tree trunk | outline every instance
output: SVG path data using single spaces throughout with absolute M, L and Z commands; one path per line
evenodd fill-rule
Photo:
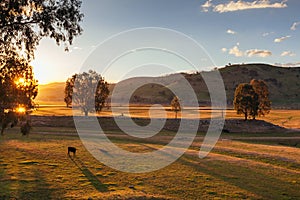
M 248 115 L 246 111 L 245 116 L 245 121 L 247 121 Z
M 85 116 L 88 116 L 88 111 L 84 111 Z
M 175 111 L 175 119 L 177 119 L 177 115 L 178 111 Z

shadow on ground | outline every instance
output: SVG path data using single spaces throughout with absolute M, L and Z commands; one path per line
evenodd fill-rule
M 75 156 L 71 157 L 70 155 L 70 158 L 72 161 L 81 171 L 94 187 L 97 191 L 102 192 L 107 192 L 108 190 L 108 189 L 107 185 L 103 184 L 88 168 L 78 157 Z

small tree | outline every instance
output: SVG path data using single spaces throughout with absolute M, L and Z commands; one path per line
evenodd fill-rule
M 235 91 L 234 102 L 234 108 L 237 112 L 237 114 L 244 114 L 246 120 L 251 116 L 254 120 L 258 113 L 259 99 L 258 95 L 253 88 L 252 85 L 245 83 L 243 83 L 238 86 Z
M 171 102 L 171 108 L 175 113 L 175 119 L 177 119 L 178 112 L 181 111 L 181 107 L 179 98 L 176 96 L 175 96 Z
M 101 75 L 91 70 L 88 72 L 84 72 L 80 74 L 76 74 L 71 77 L 73 78 L 68 79 L 66 84 L 65 93 L 65 101 L 68 100 L 70 106 L 70 100 L 73 106 L 78 106 L 87 117 L 89 112 L 100 112 L 105 105 L 106 100 L 109 94 L 108 84 Z M 95 90 L 91 89 L 95 88 Z
M 258 95 L 259 102 L 258 111 L 258 116 L 265 116 L 265 115 L 270 113 L 271 107 L 271 103 L 269 99 L 269 92 L 268 87 L 264 81 L 262 80 L 257 80 L 253 79 L 252 81 L 251 79 L 250 86 L 251 84 L 254 90 Z

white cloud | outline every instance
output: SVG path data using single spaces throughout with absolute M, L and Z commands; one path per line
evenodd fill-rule
M 263 33 L 263 37 L 265 37 L 269 35 L 271 33 Z
M 72 48 L 75 50 L 82 50 L 82 48 L 80 47 L 75 46 L 75 47 Z
M 230 29 L 228 29 L 227 32 L 229 34 L 233 34 L 231 35 L 238 34 L 236 32 Z
M 297 62 L 293 63 L 275 63 L 274 65 L 282 67 L 300 67 L 300 62 Z
M 267 57 L 272 55 L 272 52 L 267 50 L 251 49 L 252 50 L 247 50 L 245 54 L 249 57 L 257 56 L 260 57 Z
M 298 28 L 296 27 L 300 25 L 300 22 L 294 22 L 290 29 L 294 31 Z
M 285 51 L 281 53 L 281 56 L 296 56 L 296 54 L 290 51 Z
M 205 2 L 201 7 L 202 7 L 202 11 L 205 12 L 209 12 L 209 8 L 212 7 L 212 2 L 211 4 L 212 0 L 209 0 Z
M 234 55 L 237 57 L 241 57 L 245 54 L 240 50 L 239 50 L 238 46 L 235 46 L 229 50 L 229 54 Z
M 276 43 L 279 43 L 291 37 L 292 36 L 283 36 L 285 37 L 277 38 L 273 41 Z
M 252 2 L 249 2 L 241 0 L 236 0 L 238 1 L 232 0 L 230 1 L 226 4 L 220 4 L 214 5 L 212 2 L 212 0 L 209 0 L 203 4 L 202 7 L 202 8 L 204 12 L 207 12 L 211 9 L 209 8 L 213 8 L 212 10 L 215 12 L 221 13 L 238 11 L 241 10 L 257 9 L 272 8 L 286 8 L 287 6 L 286 2 L 288 1 L 286 0 L 282 0 L 281 2 L 277 2 L 271 3 L 270 0 L 256 0 Z
M 221 51 L 223 52 L 227 52 L 227 48 L 222 48 Z
M 251 57 L 255 56 L 260 57 L 267 57 L 272 55 L 272 52 L 268 50 L 252 49 L 244 51 L 240 50 L 238 46 L 239 45 L 235 45 L 235 46 L 228 50 L 226 48 L 222 48 L 223 53 L 228 51 L 230 55 L 233 55 L 237 57 L 248 56 L 246 57 Z
M 264 37 L 268 36 L 272 34 L 274 34 L 274 32 L 265 32 L 267 33 L 263 33 L 262 36 Z

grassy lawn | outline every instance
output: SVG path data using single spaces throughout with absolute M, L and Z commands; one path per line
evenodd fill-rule
M 35 127 L 30 137 L 22 137 L 15 128 L 7 131 L 6 135 L 0 138 L 0 199 L 86 199 L 90 198 L 95 199 L 300 199 L 300 148 L 278 145 L 273 138 L 270 143 L 262 142 L 253 142 L 253 140 L 234 140 L 234 137 L 251 137 L 246 134 L 227 134 L 222 136 L 215 149 L 204 159 L 198 159 L 198 150 L 204 134 L 200 134 L 186 154 L 169 166 L 155 172 L 139 174 L 133 174 L 116 171 L 102 164 L 91 156 L 85 149 L 77 135 L 74 128 L 62 127 Z M 163 141 L 158 138 L 146 142 L 140 141 L 133 141 L 129 138 L 119 136 L 115 131 L 112 140 L 124 149 L 135 147 L 139 151 L 144 151 L 155 148 L 160 148 Z M 67 146 L 75 146 L 78 150 L 77 155 L 74 159 L 67 156 Z M 289 137 L 298 137 L 299 133 L 289 133 Z M 165 136 L 173 136 L 168 131 Z M 284 135 L 277 133 L 278 138 Z M 259 140 L 259 136 L 251 135 Z

